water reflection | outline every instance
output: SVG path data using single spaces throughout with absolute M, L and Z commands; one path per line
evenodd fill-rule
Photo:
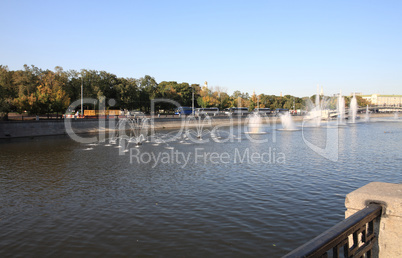
M 400 157 L 402 135 L 400 123 L 382 123 L 360 123 L 339 128 L 339 162 L 331 162 L 320 156 L 306 146 L 299 131 L 291 132 L 277 131 L 269 127 L 266 135 L 253 135 L 266 143 L 251 142 L 241 130 L 242 127 L 235 127 L 233 133 L 235 140 L 217 144 L 211 137 L 208 144 L 199 143 L 183 144 L 178 140 L 169 143 L 170 149 L 144 142 L 138 149 L 138 153 L 158 154 L 171 151 L 191 156 L 190 161 L 184 168 L 178 162 L 152 163 L 130 162 L 130 153 L 119 153 L 118 149 L 100 144 L 91 146 L 74 142 L 65 137 L 54 137 L 4 142 L 0 144 L 0 193 L 2 197 L 0 212 L 0 255 L 39 256 L 88 256 L 148 255 L 191 256 L 281 256 L 339 221 L 343 218 L 345 194 L 371 181 L 379 181 L 397 183 L 402 181 L 399 171 L 402 161 Z M 250 154 L 268 152 L 285 155 L 286 163 L 262 162 L 240 162 L 247 149 Z M 326 137 L 326 132 L 320 128 L 309 128 L 304 131 L 309 140 L 320 145 Z M 201 154 L 228 153 L 230 162 L 218 162 Z M 196 148 L 201 156 L 196 159 Z

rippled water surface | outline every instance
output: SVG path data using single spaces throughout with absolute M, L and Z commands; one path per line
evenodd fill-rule
M 276 131 L 269 127 L 265 128 L 267 134 L 249 136 L 243 133 L 244 129 L 234 128 L 234 138 L 224 143 L 216 143 L 207 135 L 203 137 L 210 142 L 185 144 L 179 141 L 156 146 L 146 143 L 121 155 L 115 146 L 81 144 L 64 137 L 49 137 L 3 141 L 0 145 L 0 256 L 129 256 L 140 255 L 163 256 L 262 256 L 278 257 L 285 254 L 343 219 L 344 215 L 344 200 L 346 194 L 372 181 L 401 183 L 402 122 L 374 122 L 349 125 L 338 129 L 306 128 L 302 131 Z M 328 130 L 338 130 L 338 161 L 334 162 L 324 158 L 313 151 L 304 143 L 303 138 L 321 147 L 325 146 Z M 153 162 L 152 157 L 165 157 L 164 162 Z M 180 155 L 188 155 L 189 160 L 186 165 Z M 251 142 L 247 137 L 252 137 L 264 143 Z

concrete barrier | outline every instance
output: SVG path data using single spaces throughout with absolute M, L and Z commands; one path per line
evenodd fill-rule
M 378 251 L 379 257 L 402 257 L 402 245 L 400 244 L 402 240 L 402 184 L 396 184 L 377 182 L 372 182 L 348 194 L 345 200 L 345 206 L 347 209 L 345 213 L 345 219 L 360 210 L 366 207 L 370 203 L 377 203 L 383 205 L 383 213 L 380 219 L 379 225 L 375 226 L 378 231 Z
M 41 136 L 60 135 L 66 134 L 64 120 L 41 120 L 37 121 L 16 121 L 0 122 L 0 139 L 8 138 L 29 137 Z M 91 133 L 99 131 L 99 124 L 98 120 L 80 120 L 70 119 L 74 132 L 79 133 Z
M 66 134 L 64 119 L 62 120 L 41 120 L 37 121 L 33 120 L 23 121 L 0 121 L 0 139 L 22 137 L 48 136 L 55 135 L 61 135 Z M 95 133 L 101 131 L 109 131 L 109 121 L 116 119 L 118 117 L 112 117 L 101 119 L 77 119 L 73 116 L 70 118 L 64 118 L 70 122 L 75 133 Z M 186 120 L 186 117 L 181 117 L 163 118 L 158 116 L 153 118 L 154 130 L 163 129 L 179 129 L 182 125 L 182 120 Z M 212 119 L 211 126 L 228 126 L 233 125 L 235 126 L 244 124 L 247 121 L 246 116 L 240 117 L 234 116 L 230 117 L 226 116 L 217 116 Z M 268 123 L 273 124 L 280 123 L 280 119 L 277 117 L 271 117 L 262 120 L 262 123 Z M 304 116 L 293 116 L 292 118 L 295 122 L 303 120 Z
M 65 121 L 70 125 L 72 130 L 75 134 L 88 133 L 96 133 L 100 131 L 106 132 L 112 130 L 114 130 L 117 123 L 117 118 L 105 119 L 70 119 L 68 118 L 64 120 L 46 120 L 12 121 L 0 122 L 0 139 L 43 136 L 60 135 L 67 134 Z M 178 129 L 185 124 L 185 117 L 181 118 L 155 118 L 153 121 L 154 130 L 165 129 Z M 221 125 L 224 126 L 228 126 L 232 123 L 235 125 L 243 124 L 245 120 L 244 118 L 238 120 L 234 119 L 231 121 L 227 118 L 212 119 L 211 126 Z

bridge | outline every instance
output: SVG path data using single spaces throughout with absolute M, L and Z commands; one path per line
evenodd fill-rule
M 358 113 L 364 111 L 364 113 L 367 109 L 372 113 L 378 113 L 387 112 L 391 113 L 398 112 L 402 112 L 402 106 L 399 107 L 395 106 L 371 106 L 367 107 L 359 107 L 357 110 Z M 328 112 L 328 116 L 331 118 L 337 117 L 339 114 L 336 110 L 332 110 Z M 345 112 L 344 114 L 346 117 L 349 113 L 349 108 L 345 108 Z

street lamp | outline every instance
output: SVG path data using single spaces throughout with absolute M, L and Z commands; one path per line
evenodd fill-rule
M 83 116 L 83 78 L 81 74 L 81 116 Z
M 221 93 L 219 90 L 218 94 L 219 102 L 219 106 L 218 107 L 220 111 L 221 109 Z
M 192 90 L 192 116 L 194 116 L 194 87 L 190 85 L 190 87 Z

